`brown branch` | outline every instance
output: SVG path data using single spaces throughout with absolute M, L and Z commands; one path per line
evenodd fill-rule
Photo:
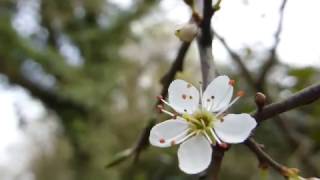
M 302 90 L 298 92 L 286 99 L 276 103 L 273 103 L 264 107 L 262 111 L 253 113 L 253 116 L 259 123 L 269 118 L 273 117 L 282 113 L 298 107 L 312 103 L 320 98 L 320 84 L 316 84 L 316 85 L 311 86 Z
M 212 0 L 203 0 L 204 6 L 203 15 L 203 19 L 200 25 L 201 31 L 201 32 L 198 38 L 198 46 L 200 57 L 201 68 L 203 83 L 203 88 L 204 88 L 208 85 L 209 81 L 213 79 L 215 75 L 216 72 L 214 71 L 215 67 L 213 59 L 212 50 L 212 42 L 213 36 L 211 28 L 211 19 L 215 12 L 215 10 L 212 6 Z
M 271 167 L 282 175 L 284 175 L 285 171 L 290 168 L 288 168 L 285 166 L 279 163 L 275 160 L 262 149 L 261 145 L 256 142 L 252 137 L 245 142 L 245 144 L 257 157 L 259 161 L 259 166 L 262 168 L 266 168 L 270 166 Z
M 203 0 L 204 5 L 203 14 L 203 19 L 200 25 L 201 31 L 200 35 L 198 38 L 198 46 L 200 57 L 201 68 L 203 83 L 203 90 L 205 88 L 218 72 L 215 68 L 212 51 L 212 44 L 213 34 L 211 26 L 211 20 L 216 11 L 220 10 L 220 5 L 221 1 L 218 1 L 212 8 L 212 0 Z M 223 159 L 225 150 L 218 147 L 214 147 L 213 155 L 212 160 L 210 166 L 207 171 L 205 177 L 207 179 L 214 180 L 218 180 L 218 176 Z M 203 180 L 203 176 L 199 178 Z
M 211 163 L 206 173 L 198 178 L 200 179 L 198 180 L 205 180 L 203 179 L 213 180 L 217 180 L 218 178 L 219 172 L 221 168 L 222 163 L 224 155 L 225 149 L 223 149 L 218 146 L 213 146 L 213 150 L 212 161 L 214 163 Z
M 270 50 L 270 54 L 267 61 L 262 66 L 262 71 L 260 75 L 258 77 L 257 84 L 260 91 L 263 87 L 267 74 L 272 67 L 277 63 L 276 50 L 279 44 L 280 40 L 280 35 L 282 31 L 283 23 L 284 12 L 287 2 L 287 0 L 283 0 L 279 10 L 280 14 L 279 22 L 278 23 L 277 29 L 274 36 L 275 40 L 275 41 L 271 49 Z

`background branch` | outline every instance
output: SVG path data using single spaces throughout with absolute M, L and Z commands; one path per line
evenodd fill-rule
M 226 42 L 224 38 L 218 34 L 215 30 L 213 30 L 214 34 L 214 38 L 215 36 L 222 44 L 230 55 L 231 57 L 234 61 L 239 67 L 242 74 L 247 81 L 251 87 L 256 87 L 256 85 L 255 81 L 251 75 L 250 71 L 247 68 L 243 62 L 241 58 L 238 54 L 234 52 Z
M 259 90 L 259 91 L 263 89 L 263 87 L 267 74 L 273 66 L 277 63 L 277 59 L 276 50 L 278 46 L 280 41 L 280 37 L 282 30 L 283 22 L 284 12 L 287 2 L 287 0 L 283 0 L 279 11 L 280 12 L 280 16 L 278 24 L 277 29 L 274 36 L 275 40 L 275 41 L 271 49 L 270 50 L 270 56 L 269 56 L 267 61 L 262 66 L 262 71 L 258 78 L 257 82 L 257 86 Z

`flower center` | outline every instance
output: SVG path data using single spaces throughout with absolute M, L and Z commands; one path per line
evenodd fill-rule
M 200 110 L 198 111 L 197 111 L 191 115 L 187 114 L 183 114 L 183 118 L 190 122 L 191 127 L 190 128 L 195 131 L 206 131 L 210 128 L 213 128 L 213 122 L 217 120 L 218 120 L 216 116 L 212 113 L 205 110 Z

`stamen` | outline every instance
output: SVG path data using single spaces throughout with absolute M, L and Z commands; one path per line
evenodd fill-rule
M 156 105 L 158 106 L 156 107 L 159 113 L 162 113 L 162 109 L 164 108 L 163 105 L 159 104 L 160 105 Z
M 243 91 L 238 91 L 236 95 L 239 97 L 243 97 L 245 94 L 245 92 Z
M 172 117 L 176 117 L 176 115 L 164 109 L 160 109 L 162 110 L 160 111 L 166 114 L 167 114 Z
M 229 85 L 234 86 L 236 82 L 235 80 L 231 79 L 229 81 Z
M 200 85 L 199 89 L 200 97 L 200 101 L 199 101 L 201 105 L 200 108 L 201 106 L 201 110 L 203 108 L 202 105 L 203 93 L 203 88 L 202 83 L 203 82 L 199 81 L 199 85 Z
M 171 138 L 166 140 L 163 138 L 162 138 L 158 141 L 162 144 L 166 142 L 170 142 L 172 144 L 170 145 L 176 144 L 177 144 L 177 143 L 176 139 L 177 140 L 183 136 L 187 133 L 188 133 L 189 129 L 189 128 L 187 129 L 175 136 Z M 184 136 L 183 140 L 185 138 Z
M 164 100 L 163 96 L 157 96 L 157 100 L 158 99 L 163 103 L 173 109 L 175 108 L 171 105 L 171 104 Z
M 159 95 L 155 97 L 159 100 L 163 99 L 163 96 Z
M 181 117 L 176 113 L 174 113 L 173 119 L 177 119 L 177 117 Z
M 209 136 L 206 131 L 203 131 L 203 133 L 207 139 L 212 145 L 213 143 L 213 142 Z
M 158 141 L 162 144 L 166 143 L 165 142 L 165 139 L 162 138 Z
M 233 104 L 239 100 L 241 96 L 236 96 L 238 97 L 234 98 L 233 102 L 232 100 L 231 103 L 224 108 L 218 113 L 216 115 L 217 117 L 224 113 L 226 110 L 230 108 Z
M 212 135 L 218 143 L 218 144 L 222 144 L 221 140 L 220 140 L 213 130 L 212 128 L 209 128 Z
M 206 126 L 203 120 L 201 118 L 200 120 L 202 125 L 205 129 Z
M 211 99 L 213 100 L 211 100 L 209 105 L 208 106 L 208 111 L 212 111 L 211 110 L 214 104 L 214 96 L 211 96 Z
M 219 144 L 219 148 L 220 147 L 224 149 L 226 149 L 230 146 L 226 143 L 223 143 Z
M 182 94 L 182 99 L 186 100 L 187 96 L 186 94 Z
M 186 117 L 188 118 L 183 118 L 186 119 L 188 122 L 188 120 L 195 124 L 200 125 L 198 126 L 202 126 L 202 124 L 196 119 L 191 116 Z
M 184 139 L 178 140 L 180 141 L 176 143 L 181 143 L 193 136 L 198 132 L 194 131 L 192 132 L 183 138 Z
M 229 91 L 231 91 L 233 87 L 234 86 L 229 86 L 228 90 L 225 92 L 224 97 L 220 102 L 219 101 L 216 107 L 219 107 L 220 105 L 227 96 L 229 93 Z M 212 111 L 211 108 L 213 108 L 212 106 L 210 109 L 209 111 Z

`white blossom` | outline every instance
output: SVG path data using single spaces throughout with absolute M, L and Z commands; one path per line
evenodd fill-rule
M 240 143 L 246 140 L 257 124 L 254 118 L 249 115 L 244 113 L 240 114 L 225 114 L 226 110 L 240 98 L 244 93 L 238 92 L 236 98 L 231 101 L 233 94 L 233 89 L 234 81 L 230 80 L 228 76 L 219 76 L 211 82 L 203 93 L 200 87 L 200 92 L 191 84 L 183 80 L 174 80 L 170 85 L 168 89 L 168 102 L 161 98 L 161 101 L 176 112 L 172 113 L 160 107 L 161 112 L 169 114 L 172 118 L 156 125 L 151 130 L 149 140 L 152 145 L 159 147 L 169 147 L 180 143 L 178 154 L 179 166 L 181 170 L 188 174 L 196 174 L 206 169 L 209 165 L 211 161 L 212 151 L 211 145 L 225 145 L 225 143 Z

